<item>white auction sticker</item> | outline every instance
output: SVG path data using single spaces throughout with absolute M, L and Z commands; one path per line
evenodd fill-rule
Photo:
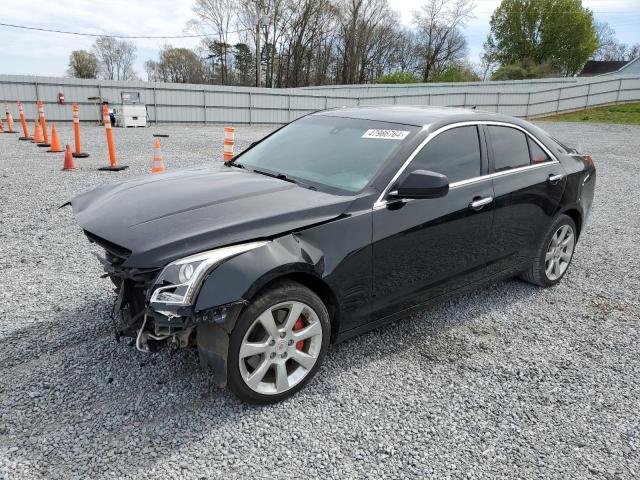
M 362 138 L 381 139 L 401 140 L 407 137 L 411 133 L 408 131 L 393 130 L 375 129 L 369 129 L 363 134 Z

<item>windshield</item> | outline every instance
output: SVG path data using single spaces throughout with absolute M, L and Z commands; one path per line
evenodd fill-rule
M 419 129 L 415 127 L 398 124 L 329 116 L 313 115 L 301 119 L 286 126 L 241 155 L 237 162 L 246 167 L 284 175 L 288 178 L 317 185 L 321 185 L 356 193 L 366 187 L 387 159 L 391 157 L 403 142 Z

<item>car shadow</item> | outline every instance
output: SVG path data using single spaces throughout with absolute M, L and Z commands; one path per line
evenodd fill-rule
M 350 377 L 374 361 L 393 369 L 393 362 L 408 356 L 418 361 L 417 368 L 428 369 L 436 364 L 462 362 L 467 356 L 478 354 L 483 337 L 500 334 L 476 325 L 482 316 L 490 315 L 507 290 L 521 299 L 536 293 L 537 288 L 515 281 L 494 284 L 331 347 L 325 364 L 315 379 L 293 398 L 273 406 L 257 407 L 244 404 L 224 390 L 217 389 L 200 365 L 195 351 L 153 354 L 140 353 L 126 341 L 115 343 L 110 315 L 112 305 L 108 298 L 86 298 L 80 308 L 59 311 L 42 320 L 11 331 L 0 339 L 0 349 L 4 362 L 1 377 L 0 397 L 8 408 L 0 423 L 0 444 L 19 448 L 11 454 L 13 460 L 29 464 L 33 471 L 48 477 L 73 462 L 74 471 L 79 474 L 101 471 L 108 477 L 112 462 L 135 477 L 135 472 L 147 472 L 155 466 L 159 458 L 181 458 L 181 451 L 192 443 L 205 441 L 228 424 L 236 427 L 261 421 L 265 409 L 286 412 L 293 405 L 312 408 L 318 396 L 337 398 Z M 468 330 L 464 336 L 446 334 L 460 327 Z
M 422 366 L 428 368 L 428 364 L 456 363 L 476 354 L 482 354 L 487 350 L 485 341 L 497 338 L 504 334 L 494 327 L 483 325 L 482 318 L 501 312 L 507 294 L 512 301 L 524 302 L 530 297 L 543 292 L 540 288 L 531 285 L 517 279 L 508 279 L 488 284 L 473 291 L 443 302 L 434 304 L 420 311 L 392 323 L 376 328 L 365 334 L 350 339 L 334 346 L 330 356 L 340 356 L 349 351 L 349 361 L 345 363 L 343 358 L 338 358 L 334 361 L 345 370 L 359 368 L 371 362 L 375 358 L 383 360 L 389 357 L 417 355 L 422 358 Z M 362 349 L 361 344 L 370 344 L 370 348 Z

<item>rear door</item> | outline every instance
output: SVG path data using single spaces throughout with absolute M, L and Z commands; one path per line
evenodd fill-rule
M 492 203 L 493 191 L 491 178 L 485 175 L 488 167 L 482 130 L 475 125 L 457 127 L 441 132 L 421 149 L 401 175 L 399 181 L 414 170 L 431 170 L 448 176 L 451 188 L 446 196 L 439 198 L 390 201 L 373 211 L 373 256 L 372 321 L 424 302 L 460 287 L 483 276 L 487 253 L 487 246 L 492 230 L 493 207 Z
M 493 177 L 494 199 L 494 223 L 489 252 L 491 258 L 493 273 L 518 268 L 529 264 L 560 203 L 566 182 L 564 170 L 558 161 L 539 143 L 523 130 L 514 126 L 498 125 L 485 125 L 490 155 L 489 167 Z

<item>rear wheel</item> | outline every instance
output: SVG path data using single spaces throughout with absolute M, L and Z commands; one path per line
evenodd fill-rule
M 241 399 L 248 402 L 265 404 L 279 401 L 297 392 L 314 376 L 326 355 L 330 334 L 330 324 L 327 309 L 319 297 L 309 289 L 297 283 L 288 281 L 277 283 L 256 297 L 241 315 L 231 335 L 228 354 L 228 383 L 231 390 Z
M 564 276 L 571 262 L 577 238 L 577 230 L 574 222 L 568 215 L 561 214 L 554 222 L 549 229 L 537 252 L 531 267 L 527 271 L 522 274 L 522 278 L 527 281 L 534 284 L 545 287 L 552 286 L 558 283 Z

